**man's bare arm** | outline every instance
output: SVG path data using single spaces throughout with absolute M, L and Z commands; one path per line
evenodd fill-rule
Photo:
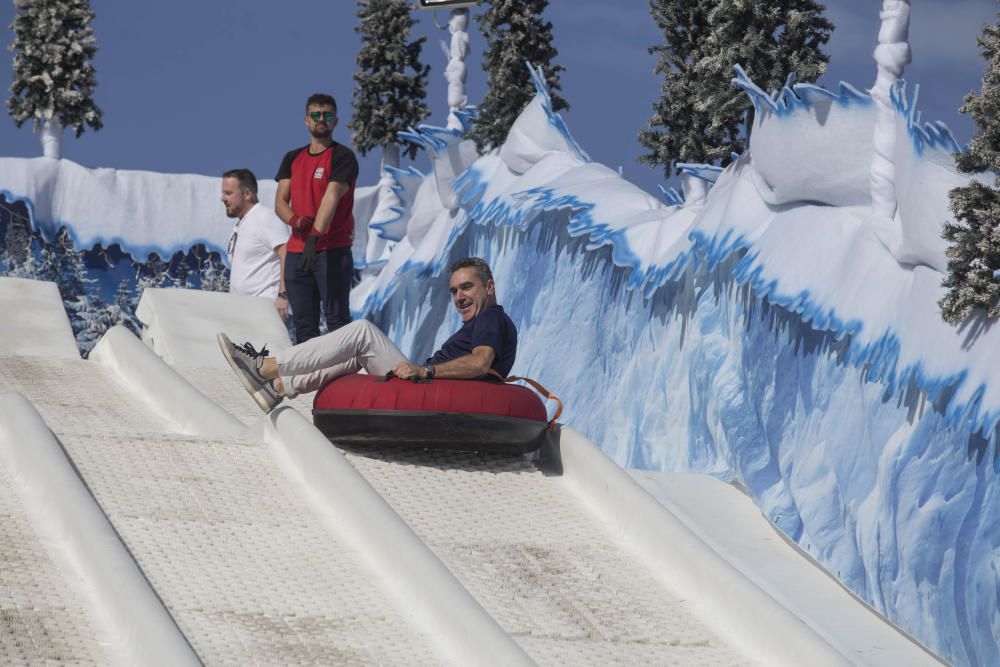
M 315 217 L 314 228 L 320 236 L 326 232 L 330 225 L 340 200 L 351 188 L 348 184 L 338 181 L 330 181 L 328 184 Z
M 279 294 L 286 293 L 284 272 L 286 253 L 286 249 L 285 244 L 281 244 L 274 249 L 279 258 L 280 271 L 279 276 Z M 286 297 L 280 296 L 276 298 L 275 306 L 283 320 L 288 318 L 288 302 Z
M 276 192 L 274 209 L 279 218 L 286 224 L 290 224 L 291 219 L 294 214 L 290 206 L 290 179 L 279 179 Z
M 470 354 L 445 362 L 434 364 L 435 378 L 470 379 L 487 375 L 495 357 L 495 351 L 490 346 L 477 346 Z M 403 361 L 397 364 L 393 371 L 396 376 L 407 378 L 416 375 L 422 378 L 426 376 L 423 366 Z

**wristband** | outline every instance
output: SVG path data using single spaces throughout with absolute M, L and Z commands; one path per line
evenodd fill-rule
M 426 364 L 423 368 L 427 379 L 433 379 L 435 372 L 435 366 L 432 364 Z
M 287 293 L 283 291 L 282 291 L 277 294 L 278 299 L 279 298 L 283 298 L 287 300 Z

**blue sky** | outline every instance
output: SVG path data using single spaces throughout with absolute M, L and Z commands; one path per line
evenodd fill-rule
M 235 166 L 248 166 L 262 178 L 272 178 L 285 151 L 308 141 L 302 121 L 304 99 L 314 91 L 332 92 L 341 107 L 341 123 L 333 137 L 349 144 L 349 130 L 344 126 L 350 112 L 357 40 L 355 3 L 344 0 L 287 0 L 281 4 L 260 0 L 231 3 L 177 0 L 167 3 L 91 0 L 97 16 L 93 26 L 101 49 L 94 60 L 99 83 L 95 98 L 104 111 L 104 129 L 75 139 L 68 132 L 62 155 L 87 166 L 215 175 Z M 635 162 L 643 150 L 634 137 L 647 121 L 660 84 L 647 48 L 660 40 L 645 0 L 551 0 L 546 16 L 553 24 L 559 62 L 567 68 L 562 77 L 563 94 L 573 107 L 563 114 L 572 133 L 593 159 L 622 170 L 628 179 L 652 193 L 664 181 L 662 172 Z M 984 65 L 974 41 L 983 23 L 995 21 L 1000 4 L 992 0 L 915 0 L 911 13 L 911 39 L 914 61 L 904 76 L 921 87 L 919 107 L 925 120 L 943 119 L 963 145 L 970 139 L 975 127 L 956 111 L 967 91 L 979 89 Z M 829 0 L 826 14 L 838 26 L 826 50 L 832 57 L 823 83 L 829 86 L 843 79 L 864 90 L 874 82 L 875 68 L 871 55 L 879 28 L 879 0 Z M 420 12 L 416 34 L 428 36 L 422 59 L 432 67 L 428 102 L 434 112 L 429 121 L 443 126 L 446 118 L 444 56 L 439 45 L 448 32 L 436 29 L 431 12 Z M 40 156 L 40 147 L 28 124 L 18 130 L 6 114 L 0 121 L 0 156 Z M 473 22 L 468 91 L 471 103 L 482 99 L 486 77 L 479 64 L 484 41 Z M 377 181 L 377 154 L 362 158 L 361 186 Z M 12 55 L 4 51 L 0 80 L 5 99 L 10 82 Z M 9 26 L 15 13 L 11 0 L 0 0 L 0 26 Z M 437 11 L 437 21 L 445 23 L 447 11 Z M 2 43 L 12 42 L 12 33 L 5 29 Z M 418 156 L 416 166 L 426 168 L 427 160 Z

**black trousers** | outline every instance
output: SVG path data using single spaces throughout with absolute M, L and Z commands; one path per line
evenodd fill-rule
M 302 254 L 290 252 L 286 253 L 284 272 L 285 276 L 285 288 L 292 314 L 297 344 L 319 336 L 320 309 L 321 303 L 329 332 L 338 329 L 351 321 L 349 302 L 353 273 L 353 259 L 351 247 L 318 250 L 312 272 L 301 272 L 298 267 Z

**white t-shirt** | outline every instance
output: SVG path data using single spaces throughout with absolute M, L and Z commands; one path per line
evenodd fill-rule
M 290 234 L 290 228 L 280 220 L 272 210 L 257 202 L 234 227 L 235 242 L 231 241 L 229 258 L 231 270 L 230 281 L 230 292 L 273 298 L 277 298 L 280 282 L 280 259 L 275 249 L 287 242 Z

